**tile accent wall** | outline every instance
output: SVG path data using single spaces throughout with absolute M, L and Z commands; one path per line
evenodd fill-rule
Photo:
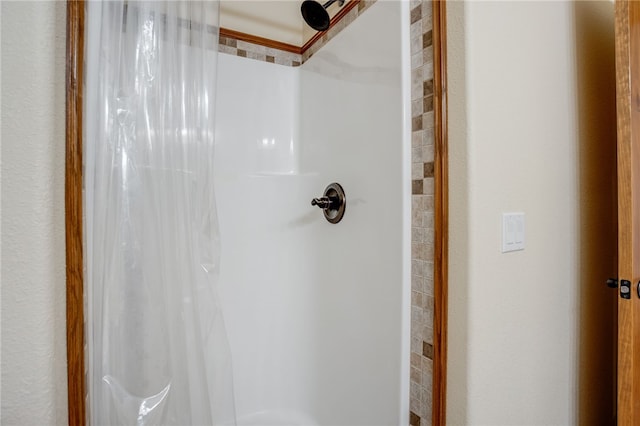
M 244 41 L 229 37 L 220 36 L 219 45 L 219 52 L 241 57 L 279 64 L 282 65 L 295 67 L 301 65 L 302 61 L 300 54 L 290 52 Z
M 410 25 L 411 54 L 412 148 L 412 194 L 411 323 L 410 395 L 410 426 L 431 425 L 432 397 L 433 318 L 434 312 L 433 267 L 434 241 L 434 126 L 433 101 L 432 0 L 411 0 Z M 289 66 L 300 66 L 377 0 L 361 0 L 357 7 L 348 12 L 340 21 L 301 55 L 227 37 L 220 37 L 219 52 Z
M 411 96 L 412 104 L 412 248 L 411 341 L 410 380 L 410 426 L 431 425 L 432 397 L 433 320 L 434 310 L 433 262 L 434 248 L 434 140 L 433 83 L 432 16 L 432 0 L 411 0 L 410 27 L 412 88 Z

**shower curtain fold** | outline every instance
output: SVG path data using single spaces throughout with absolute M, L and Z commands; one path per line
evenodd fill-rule
M 87 1 L 84 162 L 86 260 L 89 424 L 119 425 L 178 424 L 235 424 L 230 354 L 216 289 L 219 266 L 219 243 L 213 179 L 215 85 L 218 37 L 218 2 Z

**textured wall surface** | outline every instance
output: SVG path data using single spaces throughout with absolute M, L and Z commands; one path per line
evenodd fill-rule
M 580 280 L 579 247 L 579 150 L 584 141 L 579 139 L 575 17 L 572 2 L 450 2 L 447 8 L 449 100 L 450 236 L 447 408 L 447 423 L 470 425 L 576 424 L 577 301 L 585 282 Z M 526 213 L 526 246 L 523 251 L 501 254 L 501 213 L 514 211 Z
M 64 176 L 64 116 L 65 2 L 2 2 L 2 221 L 2 381 L 1 422 L 5 425 L 28 425 L 63 424 L 67 423 L 65 304 Z

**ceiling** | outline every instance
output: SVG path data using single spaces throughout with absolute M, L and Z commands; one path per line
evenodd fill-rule
M 220 23 L 221 27 L 254 35 L 298 46 L 302 46 L 306 41 L 314 35 L 315 31 L 306 25 L 303 20 L 300 11 L 301 0 L 220 0 Z M 329 8 L 330 16 L 335 15 L 340 8 L 337 3 Z

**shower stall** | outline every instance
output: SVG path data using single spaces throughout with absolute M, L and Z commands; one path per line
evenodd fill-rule
M 107 231 L 112 222 L 97 203 L 86 227 L 108 226 L 99 234 L 134 253 L 139 248 L 129 234 L 147 233 L 160 246 L 162 228 L 195 215 L 198 226 L 183 228 L 184 234 L 170 243 L 178 246 L 186 240 L 202 245 L 202 234 L 218 243 L 187 252 L 208 260 L 196 264 L 192 288 L 159 292 L 142 289 L 138 295 L 150 306 L 140 310 L 130 302 L 104 302 L 132 294 L 124 288 L 100 294 L 89 290 L 87 311 L 91 317 L 114 308 L 116 319 L 90 332 L 89 402 L 93 415 L 101 404 L 111 404 L 119 414 L 131 409 L 137 424 L 160 421 L 164 405 L 183 399 L 187 407 L 215 398 L 235 414 L 216 423 L 247 425 L 396 425 L 409 423 L 409 383 L 411 300 L 411 61 L 409 41 L 409 1 L 377 1 L 299 66 L 290 67 L 222 53 L 212 60 L 191 57 L 159 58 L 142 48 L 148 64 L 162 62 L 179 69 L 185 60 L 197 70 L 185 91 L 195 90 L 201 80 L 206 93 L 194 104 L 184 103 L 179 117 L 192 123 L 197 132 L 182 131 L 179 150 L 167 145 L 160 154 L 150 144 L 144 158 L 150 162 L 125 170 L 120 184 L 140 192 L 122 201 L 110 194 L 103 202 L 116 202 L 132 225 L 114 236 Z M 150 279 L 137 262 L 123 262 L 126 277 L 156 282 L 167 279 L 161 271 L 177 274 L 184 262 L 173 268 L 170 246 L 153 258 L 142 258 L 158 269 Z M 327 220 L 322 209 L 311 204 L 334 182 L 345 191 L 344 217 L 336 223 Z M 125 346 L 109 359 L 91 357 L 113 334 L 139 345 L 132 366 L 123 369 Z M 158 392 L 149 396 L 126 387 L 128 378 L 142 377 L 155 367 L 167 374 L 154 378 Z M 101 86 L 90 75 L 98 75 L 104 50 L 88 54 L 88 87 Z M 113 91 L 118 120 L 126 121 L 133 111 L 122 91 Z M 207 66 L 217 66 L 215 92 L 206 84 Z M 192 380 L 181 385 L 169 372 L 183 368 Z M 165 350 L 169 361 L 152 365 L 143 361 Z M 147 80 L 130 82 L 133 88 L 164 76 L 145 70 Z M 101 261 L 102 248 L 94 243 L 87 261 Z M 204 339 L 181 333 L 179 327 L 196 326 Z M 194 212 L 182 205 L 193 202 L 218 214 Z M 224 386 L 203 383 L 215 374 L 224 376 Z M 176 157 L 184 161 L 176 172 L 165 165 Z M 182 306 L 171 318 L 164 314 L 174 301 Z M 193 318 L 185 318 L 186 305 L 202 310 Z M 136 212 L 145 201 L 163 209 Z M 211 296 L 217 300 L 210 313 L 203 300 Z M 132 131 L 163 138 L 169 137 L 147 129 Z M 201 115 L 198 105 L 216 110 L 214 114 Z M 86 98 L 99 106 L 101 91 Z M 131 375 L 122 379 L 104 372 L 111 370 Z M 178 193 L 168 205 L 163 200 L 171 190 Z M 178 34 L 195 34 L 192 23 Z M 195 43 L 210 50 L 208 37 Z M 135 327 L 118 322 L 135 317 Z M 160 155 L 161 166 L 151 165 L 154 155 Z M 139 339 L 152 326 L 161 330 Z M 138 124 L 154 122 L 149 113 Z M 215 139 L 214 150 L 201 141 Z M 151 90 L 144 101 L 157 102 Z M 91 394 L 95 389 L 103 389 L 100 399 Z M 218 337 L 208 342 L 207 329 Z M 154 324 L 153 318 L 162 318 L 166 325 Z M 90 119 L 100 129 L 100 116 Z M 102 164 L 90 161 L 86 165 L 99 168 Z M 96 201 L 87 189 L 88 203 Z M 90 147 L 87 156 L 100 154 Z M 98 177 L 86 186 L 94 189 Z M 89 229 L 90 239 L 100 236 Z
M 220 288 L 222 305 L 231 348 L 239 424 L 361 425 L 408 424 L 409 292 L 410 153 L 406 72 L 408 28 L 403 28 L 406 2 L 377 2 L 299 67 L 287 67 L 224 54 L 219 56 L 215 167 L 222 250 Z M 344 219 L 333 225 L 309 202 L 333 182 L 341 184 L 347 197 Z

